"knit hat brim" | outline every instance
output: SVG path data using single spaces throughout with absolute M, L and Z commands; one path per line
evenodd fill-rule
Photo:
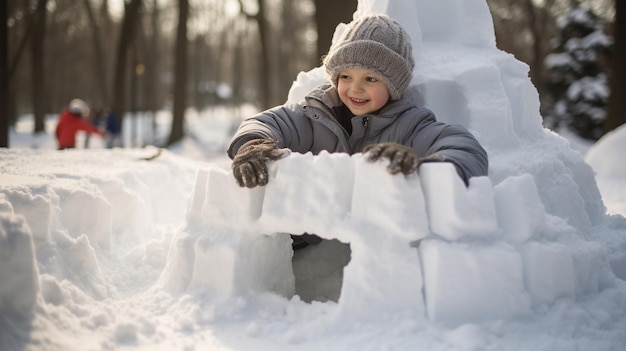
M 371 40 L 360 40 L 347 43 L 335 49 L 333 53 L 328 55 L 324 62 L 328 76 L 335 86 L 337 85 L 338 75 L 342 70 L 354 68 L 364 69 L 373 72 L 383 80 L 389 91 L 391 99 L 395 100 L 399 99 L 410 82 L 412 75 L 412 68 L 404 57 L 378 42 Z

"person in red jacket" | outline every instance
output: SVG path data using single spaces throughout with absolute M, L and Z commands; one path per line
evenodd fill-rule
M 83 117 L 89 114 L 89 109 L 86 103 L 80 99 L 73 99 L 70 103 L 68 107 L 63 109 L 60 114 L 58 123 L 56 129 L 56 136 L 59 150 L 70 148 L 75 148 L 76 144 L 76 135 L 78 131 L 83 131 L 104 136 L 104 133 L 98 129 Z

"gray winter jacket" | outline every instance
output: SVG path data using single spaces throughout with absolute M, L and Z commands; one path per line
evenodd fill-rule
M 277 140 L 280 147 L 301 153 L 311 152 L 316 155 L 323 150 L 353 154 L 361 152 L 366 145 L 384 142 L 394 142 L 412 147 L 426 161 L 442 161 L 454 163 L 458 173 L 467 186 L 470 177 L 488 175 L 488 159 L 485 151 L 471 133 L 461 126 L 438 122 L 432 112 L 425 108 L 420 108 L 404 97 L 389 102 L 375 114 L 360 115 L 352 118 L 352 132 L 350 136 L 337 120 L 333 113 L 333 107 L 341 105 L 336 89 L 330 85 L 323 85 L 310 92 L 301 103 L 275 107 L 243 121 L 232 140 L 228 152 L 229 157 L 233 158 L 240 146 L 251 139 L 266 138 Z

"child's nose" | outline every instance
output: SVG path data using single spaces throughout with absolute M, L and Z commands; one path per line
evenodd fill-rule
M 357 81 L 355 81 L 352 87 L 354 91 L 355 90 L 360 91 L 364 90 L 364 86 L 363 82 Z

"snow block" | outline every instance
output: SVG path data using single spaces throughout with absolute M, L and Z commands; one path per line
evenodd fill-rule
M 551 303 L 556 299 L 562 297 L 575 298 L 575 286 L 576 280 L 572 258 L 566 246 L 558 243 L 550 243 L 528 242 L 523 247 L 521 251 L 523 259 L 526 285 L 534 303 L 536 304 L 547 303 Z
M 204 293 L 214 299 L 222 300 L 234 296 L 242 296 L 252 292 L 273 292 L 288 298 L 294 295 L 295 289 L 294 277 L 291 264 L 292 253 L 291 246 L 291 239 L 288 234 L 260 235 L 241 234 L 230 232 L 212 232 L 200 237 L 195 243 L 193 271 L 188 291 Z
M 511 147 L 511 143 L 518 143 L 513 127 L 511 104 L 503 86 L 501 69 L 492 61 L 486 61 L 482 58 L 477 62 L 470 59 L 471 64 L 470 68 L 458 73 L 454 78 L 464 95 L 470 114 L 467 118 L 472 122 L 468 128 L 481 131 L 495 130 L 502 131 L 501 133 L 486 133 L 480 135 L 482 145 L 496 145 L 505 148 Z M 481 86 L 481 89 L 476 89 L 477 85 Z
M 388 161 L 384 160 L 374 163 L 366 161 L 360 153 L 353 157 L 355 172 L 352 205 L 351 221 L 367 223 L 374 227 L 383 225 L 380 230 L 386 232 L 395 238 L 405 239 L 407 242 L 424 238 L 429 234 L 428 219 L 426 215 L 426 205 L 422 191 L 420 180 L 417 174 L 407 176 L 401 175 L 390 176 L 387 170 Z
M 265 196 L 263 200 L 262 213 L 258 224 L 265 233 L 282 232 L 300 234 L 305 232 L 323 235 L 328 238 L 333 238 L 332 229 L 345 220 L 351 208 L 353 181 L 355 174 L 353 163 L 348 154 L 338 153 L 333 154 L 323 151 L 318 155 L 293 153 L 285 159 L 273 163 L 269 165 L 275 174 L 266 187 Z M 301 169 L 308 169 L 304 176 Z
M 498 223 L 503 232 L 504 238 L 511 243 L 521 243 L 525 242 L 538 233 L 545 224 L 546 220 L 546 213 L 540 198 L 538 194 L 534 179 L 531 175 L 526 174 L 516 177 L 509 177 L 495 187 L 494 188 L 495 194 L 494 198 L 497 211 Z
M 18 216 L 4 211 L 0 213 L 0 315 L 27 314 L 34 308 L 39 290 L 38 275 L 31 232 L 22 216 Z
M 518 252 L 506 243 L 496 243 L 486 246 L 479 246 L 475 244 L 450 243 L 434 239 L 424 239 L 419 248 L 424 275 L 424 291 L 427 315 L 431 320 L 453 325 L 505 318 L 530 312 L 530 298 L 524 287 L 522 258 Z
M 417 250 L 409 245 L 407 241 L 383 231 L 368 229 L 360 232 L 352 237 L 349 244 L 352 251 L 350 263 L 344 269 L 343 284 L 337 312 L 342 318 L 358 322 L 364 320 L 379 320 L 396 315 L 421 316 L 425 314 L 422 291 L 424 285 Z
M 402 9 L 405 3 L 417 4 L 419 24 L 422 29 L 424 41 L 443 42 L 448 43 L 452 42 L 464 45 L 489 49 L 496 47 L 491 15 L 488 6 L 484 1 L 476 0 L 440 0 L 436 2 L 428 0 L 419 0 L 417 1 L 393 1 L 395 8 Z
M 458 175 L 454 166 L 449 163 L 427 163 L 420 166 L 419 171 L 426 204 L 431 231 L 448 240 L 454 241 L 464 237 L 487 238 L 495 238 L 498 232 L 497 219 L 491 183 L 488 177 L 475 177 L 470 179 L 470 186 L 466 188 L 462 180 Z
M 246 233 L 229 229 L 214 227 L 199 233 L 180 232 L 175 238 L 171 247 L 166 266 L 157 285 L 172 294 L 178 294 L 186 292 L 195 292 L 205 294 L 216 300 L 224 300 L 233 296 L 241 296 L 254 292 L 274 292 L 289 299 L 295 292 L 294 278 L 291 263 L 292 253 L 291 238 L 286 234 L 263 235 Z
M 199 170 L 196 179 L 196 185 L 191 197 L 187 216 L 188 224 L 191 228 L 204 228 L 211 227 L 217 221 L 222 228 L 240 228 L 257 220 L 261 213 L 261 208 L 266 187 L 258 187 L 251 189 L 243 188 L 238 185 L 231 172 L 217 167 L 212 167 L 205 170 Z

